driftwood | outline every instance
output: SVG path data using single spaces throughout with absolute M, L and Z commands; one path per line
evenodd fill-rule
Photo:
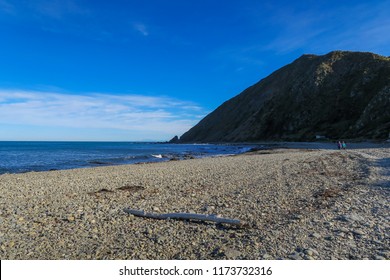
M 209 221 L 214 222 L 219 224 L 220 223 L 230 224 L 240 226 L 244 226 L 244 222 L 243 224 L 240 220 L 235 219 L 223 218 L 216 215 L 209 215 L 190 213 L 168 213 L 164 214 L 148 213 L 144 211 L 126 208 L 124 210 L 125 212 L 136 216 L 157 219 L 171 219 L 190 220 Z

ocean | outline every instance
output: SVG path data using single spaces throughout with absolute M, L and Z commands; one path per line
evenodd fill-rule
M 175 159 L 197 158 L 213 156 L 237 154 L 251 150 L 252 146 L 240 145 L 193 144 L 176 144 L 145 142 L 47 142 L 25 141 L 0 141 L 0 174 L 9 173 L 21 173 L 35 171 L 45 171 L 102 166 L 167 161 Z

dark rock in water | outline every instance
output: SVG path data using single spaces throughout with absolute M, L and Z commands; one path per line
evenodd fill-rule
M 174 136 L 169 142 L 170 143 L 179 143 L 180 141 L 178 136 Z
M 190 154 L 187 154 L 182 157 L 185 159 L 195 159 L 195 157 L 194 156 Z
M 91 161 L 88 163 L 98 165 L 102 165 L 109 164 L 107 162 L 97 161 Z
M 371 53 L 339 51 L 335 51 L 322 56 L 312 55 L 303 55 L 292 63 L 281 68 L 235 97 L 225 102 L 179 138 L 175 137 L 169 142 L 245 142 L 267 140 L 315 140 L 317 136 L 329 139 L 388 139 L 390 130 L 390 58 Z

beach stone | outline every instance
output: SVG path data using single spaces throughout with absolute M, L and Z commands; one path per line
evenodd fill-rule
M 316 256 L 320 254 L 314 249 L 310 248 L 309 248 L 305 250 L 305 254 L 309 256 L 311 256 L 316 255 Z
M 352 233 L 356 235 L 365 235 L 366 233 L 361 230 L 357 229 L 355 230 L 353 230 Z
M 380 255 L 377 255 L 373 258 L 376 260 L 386 260 L 386 258 Z
M 228 247 L 224 249 L 224 253 L 228 259 L 237 259 L 241 254 L 241 252 L 235 249 L 233 249 Z
M 351 213 L 349 214 L 340 216 L 339 218 L 341 221 L 350 222 L 360 222 L 364 221 L 364 218 L 359 215 L 355 213 Z
M 30 257 L 35 254 L 34 253 L 33 251 L 32 251 L 30 252 L 25 256 Z
M 295 214 L 295 216 L 294 214 L 292 218 L 296 220 L 301 220 L 303 217 L 303 215 L 299 214 Z
M 262 259 L 267 260 L 271 260 L 274 258 L 272 256 L 268 254 L 264 254 L 262 257 Z
M 318 239 L 321 238 L 321 235 L 318 233 L 315 232 L 310 235 L 310 236 Z
M 294 252 L 294 253 L 289 255 L 288 257 L 293 260 L 302 260 L 302 258 L 298 252 Z
M 71 222 L 75 221 L 75 217 L 71 215 L 70 214 L 67 218 L 68 221 Z
M 141 254 L 144 259 L 316 259 L 336 259 L 389 258 L 388 245 L 389 232 L 388 191 L 370 187 L 366 182 L 351 181 L 357 176 L 369 180 L 366 170 L 370 165 L 360 166 L 365 157 L 359 153 L 366 150 L 352 150 L 346 155 L 335 155 L 333 151 L 295 151 L 289 150 L 278 153 L 206 159 L 125 166 L 101 167 L 94 169 L 55 171 L 49 173 L 21 174 L 17 175 L 30 185 L 15 180 L 16 175 L 2 175 L 0 182 L 2 193 L 0 197 L 0 253 L 4 259 L 16 258 L 41 259 L 137 259 Z M 178 212 L 218 214 L 223 217 L 240 219 L 251 226 L 237 228 L 233 226 L 202 222 L 171 220 L 158 220 L 133 216 L 124 212 L 123 207 L 155 212 L 157 206 L 163 213 Z M 325 207 L 316 204 L 315 195 L 325 189 L 337 188 L 339 185 L 349 191 L 341 190 L 343 195 L 329 198 Z M 142 192 L 134 193 L 116 191 L 120 186 L 146 186 Z M 112 193 L 95 195 L 96 190 L 113 189 Z M 349 217 L 351 213 L 366 218 L 362 223 L 353 215 Z M 292 219 L 293 214 L 302 216 L 299 222 Z M 74 216 L 74 223 L 68 223 L 68 216 Z M 332 175 L 325 176 L 318 173 L 325 171 Z M 14 247 L 10 248 L 9 241 L 15 241 Z M 25 221 L 18 221 L 21 216 Z M 27 256 L 31 251 L 35 254 Z

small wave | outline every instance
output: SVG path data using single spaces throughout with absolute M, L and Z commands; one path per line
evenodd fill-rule
M 154 155 L 153 154 L 150 156 L 157 158 L 162 158 L 164 157 L 160 154 Z

